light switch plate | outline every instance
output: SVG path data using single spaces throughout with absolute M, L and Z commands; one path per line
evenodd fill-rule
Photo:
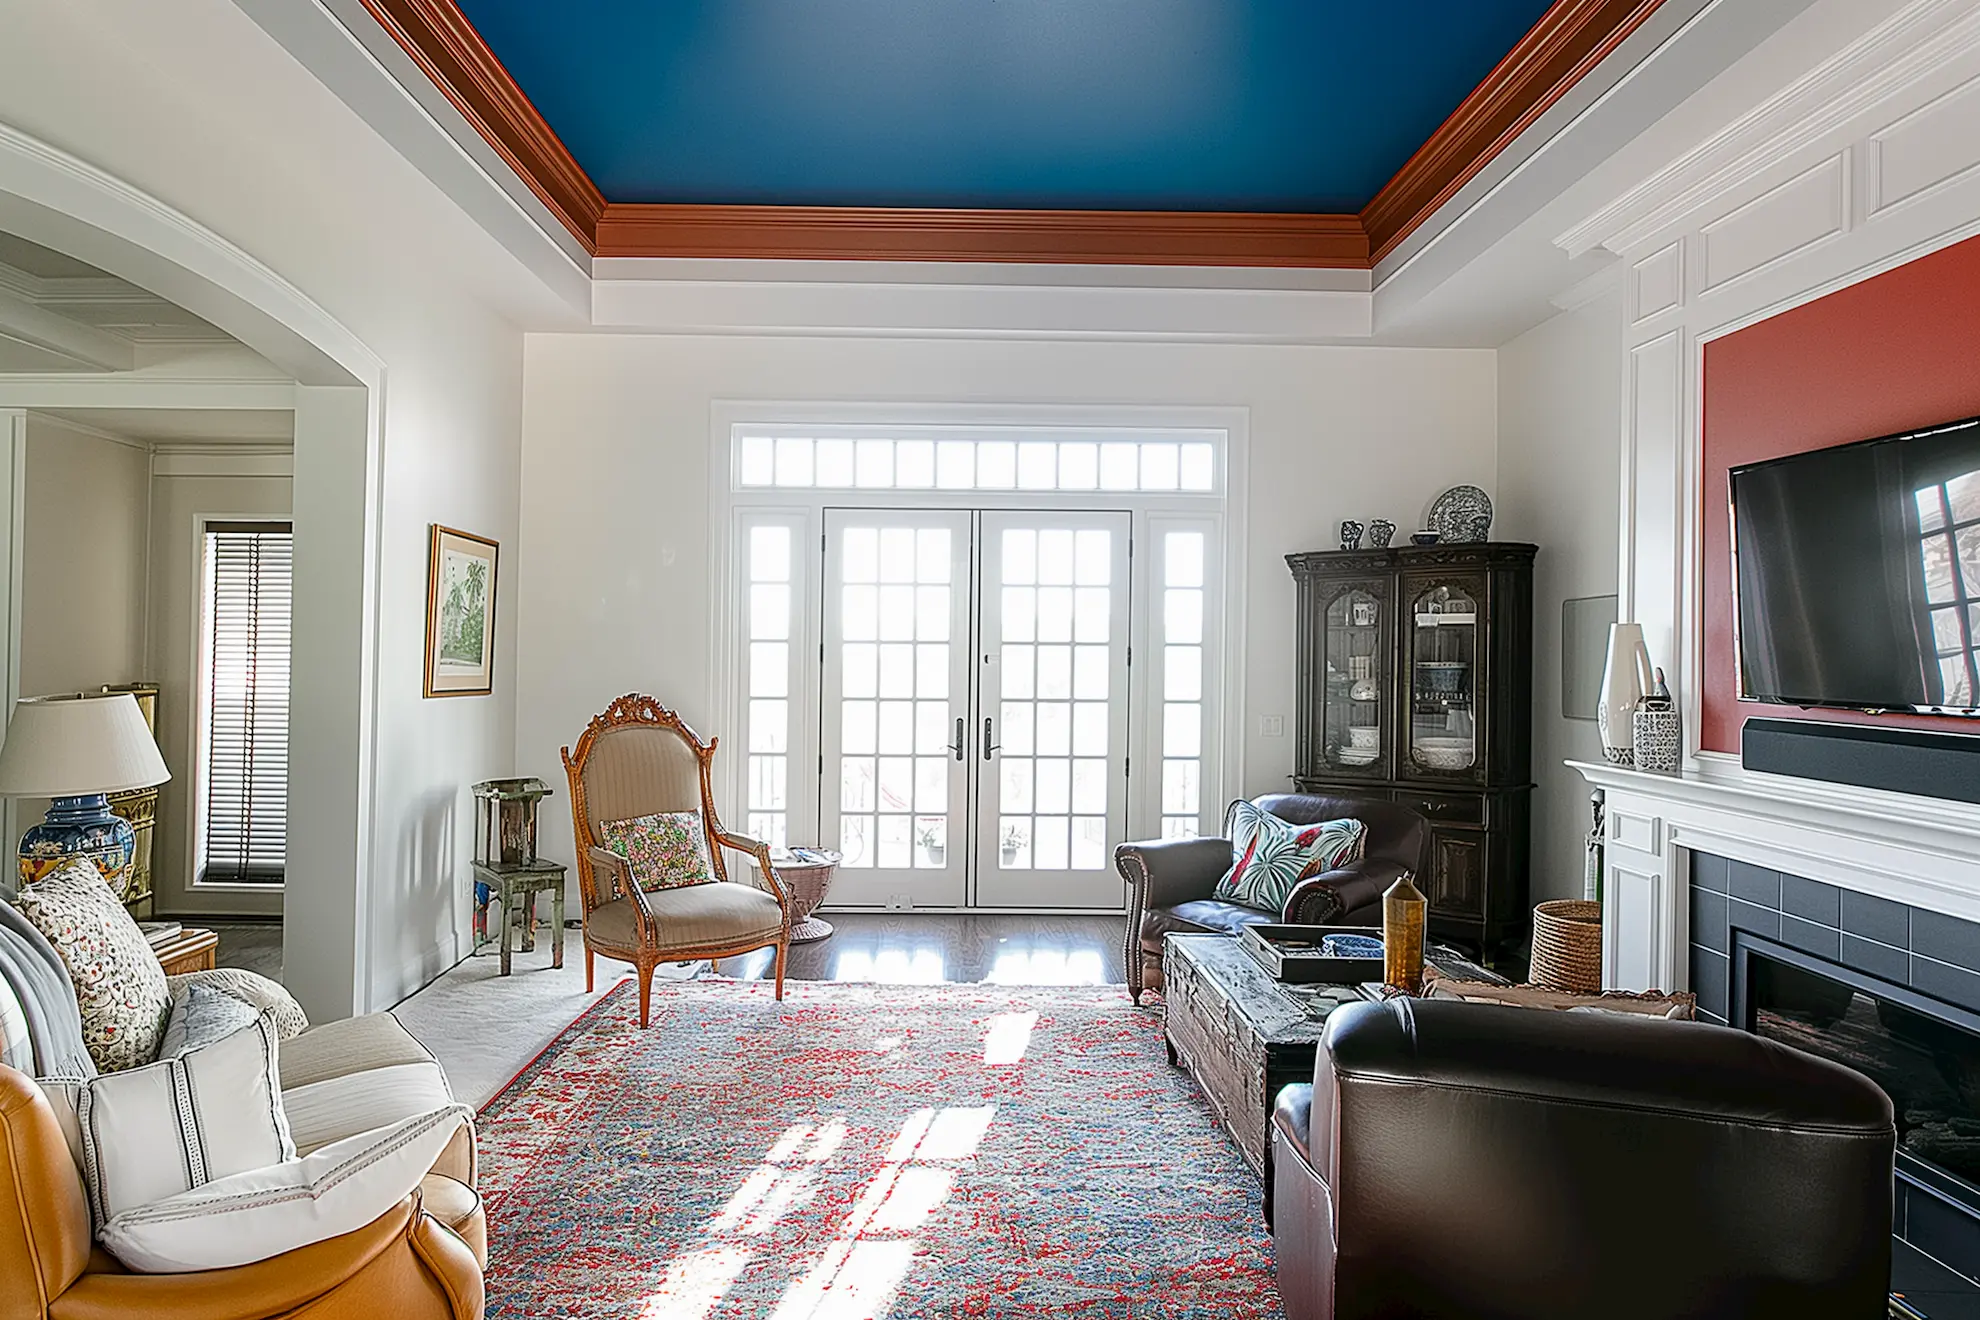
M 1285 730 L 1285 721 L 1283 715 L 1261 715 L 1260 724 L 1261 737 L 1283 737 Z

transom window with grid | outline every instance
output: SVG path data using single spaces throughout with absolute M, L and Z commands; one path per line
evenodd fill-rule
M 208 522 L 203 537 L 202 635 L 197 883 L 280 885 L 285 872 L 293 556 L 291 526 L 285 522 Z

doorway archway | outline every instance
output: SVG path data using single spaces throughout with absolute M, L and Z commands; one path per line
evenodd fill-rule
M 373 857 L 378 574 L 384 366 L 380 358 L 317 303 L 251 254 L 145 192 L 14 128 L 0 124 L 0 228 L 106 271 L 194 312 L 292 375 L 295 418 L 295 664 L 292 675 L 289 866 L 284 908 L 284 979 L 313 1019 L 337 1019 L 366 1009 L 369 880 Z M 0 408 L 31 406 L 28 397 L 10 397 L 0 377 Z M 10 555 L 14 539 L 0 537 L 0 556 Z M 7 651 L 19 645 L 5 622 Z

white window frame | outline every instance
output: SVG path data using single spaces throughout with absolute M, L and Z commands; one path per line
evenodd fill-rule
M 250 883 L 204 879 L 204 863 L 208 839 L 209 762 L 206 754 L 209 717 L 207 695 L 211 689 L 209 637 L 211 630 L 208 583 L 210 570 L 205 540 L 214 525 L 289 524 L 293 538 L 293 517 L 268 513 L 224 514 L 207 512 L 194 515 L 192 564 L 195 572 L 191 712 L 185 763 L 193 767 L 190 809 L 191 828 L 186 831 L 185 894 L 225 892 L 235 894 L 282 895 L 287 883 Z
M 1205 717 L 1199 833 L 1213 836 L 1221 826 L 1223 804 L 1242 792 L 1245 715 L 1241 664 L 1229 654 L 1231 640 L 1245 636 L 1245 498 L 1248 476 L 1248 410 L 1225 407 L 911 405 L 718 401 L 711 407 L 709 496 L 715 561 L 711 566 L 710 706 L 725 746 L 716 763 L 716 799 L 732 829 L 748 820 L 746 643 L 742 636 L 748 528 L 766 518 L 793 527 L 794 551 L 820 543 L 825 508 L 1116 509 L 1132 515 L 1130 725 L 1127 833 L 1132 840 L 1161 837 L 1161 718 L 1158 536 L 1169 529 L 1206 531 Z M 1217 480 L 1211 492 L 1089 491 L 741 486 L 739 433 L 917 438 L 957 431 L 1008 430 L 1015 439 L 1089 432 L 1095 439 L 1143 440 L 1153 432 L 1210 433 L 1218 447 Z M 802 604 L 794 616 L 788 830 L 792 843 L 831 844 L 818 838 L 818 702 L 822 600 L 808 577 L 817 560 L 806 552 L 794 554 L 793 588 Z

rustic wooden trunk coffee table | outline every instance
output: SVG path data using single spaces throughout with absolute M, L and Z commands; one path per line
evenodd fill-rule
M 1170 934 L 1166 938 L 1163 966 L 1165 1029 L 1170 1061 L 1189 1070 L 1248 1165 L 1262 1178 L 1266 1175 L 1270 1117 L 1278 1093 L 1286 1084 L 1310 1081 L 1326 1017 L 1338 1006 L 1367 998 L 1359 986 L 1277 983 L 1242 947 L 1238 938 L 1220 934 Z M 1463 979 L 1504 981 L 1441 947 L 1429 955 L 1440 972 Z

